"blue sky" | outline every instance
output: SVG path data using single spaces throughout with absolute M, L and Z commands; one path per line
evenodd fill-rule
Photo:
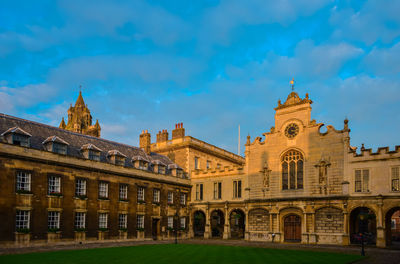
M 0 1 L 0 112 L 57 126 L 69 107 L 77 98 L 79 85 L 83 85 L 83 94 L 94 119 L 99 119 L 102 129 L 102 137 L 138 146 L 138 137 L 142 129 L 149 129 L 155 141 L 155 134 L 162 129 L 172 130 L 176 122 L 183 122 L 188 134 L 234 152 L 237 151 L 237 128 L 240 123 L 243 143 L 248 133 L 254 138 L 269 130 L 274 124 L 274 112 L 278 99 L 285 100 L 290 91 L 289 81 L 294 77 L 296 81 L 296 91 L 303 97 L 307 92 L 314 102 L 312 118 L 341 130 L 346 116 L 350 121 L 352 145 L 359 146 L 363 143 L 372 148 L 399 145 L 400 117 L 399 113 L 400 91 L 400 1 L 366 1 L 300 0 L 296 1 L 236 0 L 180 1 L 176 0 L 128 1 L 76 1 L 72 0 L 54 1 Z

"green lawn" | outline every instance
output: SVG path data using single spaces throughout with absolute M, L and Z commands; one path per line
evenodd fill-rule
M 62 264 L 73 263 L 116 264 L 139 263 L 164 264 L 184 264 L 197 263 L 206 264 L 210 263 L 225 264 L 240 264 L 247 263 L 256 264 L 261 263 L 265 264 L 276 263 L 310 263 L 314 264 L 323 263 L 349 263 L 361 258 L 357 255 L 351 255 L 308 251 L 271 249 L 250 247 L 240 247 L 216 245 L 168 244 L 163 244 L 159 245 L 147 245 L 127 247 L 103 248 L 94 249 L 72 250 L 12 255 L 6 255 L 0 256 L 0 264 L 14 263 Z

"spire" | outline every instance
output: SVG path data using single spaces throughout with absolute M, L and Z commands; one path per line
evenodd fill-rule
M 65 120 L 64 122 L 64 117 L 62 117 L 62 120 L 59 126 L 59 128 L 65 129 L 66 127 Z
M 81 90 L 79 91 L 79 95 L 75 104 L 75 108 L 77 106 L 85 106 L 84 100 L 83 99 Z M 81 88 L 81 86 L 79 87 Z

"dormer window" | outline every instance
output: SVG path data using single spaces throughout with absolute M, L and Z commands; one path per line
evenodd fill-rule
M 177 171 L 177 177 L 180 178 L 184 178 L 184 173 L 182 169 L 180 168 L 178 168 Z
M 93 144 L 89 143 L 82 146 L 81 151 L 84 157 L 90 160 L 96 161 L 100 161 L 100 154 L 102 150 L 97 147 Z
M 9 144 L 12 144 L 25 147 L 29 147 L 30 145 L 30 140 L 31 134 L 30 134 L 18 127 L 14 127 L 9 129 L 8 130 L 1 134 L 1 136 L 4 136 L 6 140 Z
M 155 160 L 152 162 L 154 166 L 154 172 L 161 174 L 166 174 L 166 165 L 161 161 L 159 160 Z
M 92 160 L 96 161 L 100 161 L 100 152 L 98 151 L 93 150 L 89 150 L 89 159 Z
M 132 156 L 132 161 L 135 168 L 143 170 L 148 170 L 149 166 L 149 159 L 148 161 L 145 157 L 139 156 L 134 156 L 133 158 Z
M 183 169 L 176 164 L 170 164 L 169 163 L 168 168 L 170 171 L 172 176 L 174 176 L 180 178 L 184 178 L 184 176 Z
M 52 136 L 50 137 L 49 137 L 42 143 L 47 151 L 50 151 L 55 153 L 67 155 L 67 146 L 69 145 L 67 142 L 56 136 Z
M 139 164 L 139 169 L 146 170 L 148 169 L 149 163 L 146 161 L 140 161 Z
M 112 163 L 119 166 L 124 166 L 125 164 L 126 156 L 117 150 L 110 150 L 109 152 L 108 150 L 107 156 L 111 163 Z

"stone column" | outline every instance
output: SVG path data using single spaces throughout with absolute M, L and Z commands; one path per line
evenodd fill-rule
M 223 239 L 228 239 L 230 236 L 230 222 L 228 218 L 228 205 L 229 204 L 225 203 L 224 213 L 225 213 L 224 219 L 225 223 L 224 224 L 224 228 Z
M 378 204 L 377 202 L 378 207 L 377 214 L 378 212 L 377 221 L 377 235 L 376 246 L 381 248 L 385 248 L 386 246 L 386 239 L 385 228 L 385 224 L 383 220 L 383 204 L 382 197 L 378 197 Z
M 301 243 L 306 244 L 310 243 L 309 242 L 307 230 L 307 215 L 308 214 L 304 213 L 302 219 L 303 217 L 302 222 L 302 226 L 301 235 L 302 239 Z
M 193 223 L 194 219 L 193 220 L 194 216 L 194 214 L 193 216 L 194 210 L 192 210 L 192 207 L 189 207 L 189 210 L 188 210 L 190 214 L 189 217 L 189 236 L 190 238 L 194 238 L 194 232 L 193 228 L 194 222 Z
M 210 218 L 209 206 L 207 203 L 206 211 L 205 228 L 204 237 L 205 239 L 209 239 L 211 237 L 210 230 L 211 228 L 210 227 L 211 223 Z
M 344 232 L 342 236 L 342 244 L 344 245 L 348 245 L 350 244 L 349 229 L 349 220 L 348 213 L 346 210 L 343 214 L 343 230 Z
M 248 241 L 249 241 L 250 236 L 249 233 L 249 213 L 248 206 L 246 203 L 245 208 L 245 240 Z
M 311 227 L 309 231 L 310 235 L 309 233 L 309 242 L 310 244 L 314 244 L 317 243 L 317 236 L 315 232 L 315 225 L 316 227 L 315 218 L 315 212 L 311 213 L 310 212 L 311 218 Z

